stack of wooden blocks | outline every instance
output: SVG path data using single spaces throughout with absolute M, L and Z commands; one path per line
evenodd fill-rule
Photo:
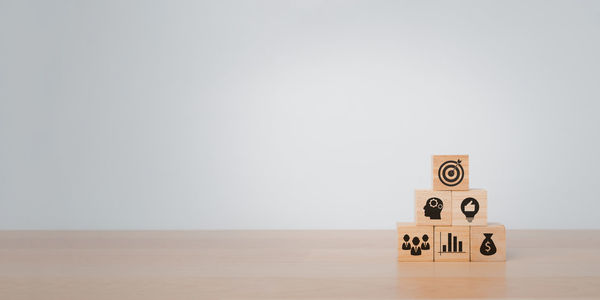
M 415 190 L 415 223 L 397 223 L 398 239 L 398 261 L 439 261 L 443 262 L 482 261 L 505 261 L 506 257 L 505 226 L 498 224 L 487 224 L 487 192 L 483 189 L 469 189 L 469 155 L 434 155 L 433 160 L 433 190 Z

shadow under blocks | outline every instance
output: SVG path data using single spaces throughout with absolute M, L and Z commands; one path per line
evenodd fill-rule
M 504 225 L 495 223 L 487 224 L 487 191 L 483 189 L 469 189 L 469 155 L 434 155 L 432 159 L 433 189 L 421 189 L 415 190 L 415 222 L 397 222 L 398 244 L 398 261 L 404 262 L 419 261 L 453 262 L 506 261 L 506 231 Z

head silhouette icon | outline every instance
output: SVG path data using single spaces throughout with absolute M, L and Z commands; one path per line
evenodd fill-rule
M 425 216 L 430 218 L 432 220 L 437 220 L 441 219 L 440 214 L 443 208 L 443 203 L 441 199 L 434 197 L 427 199 L 425 206 L 424 207 L 424 212 Z
M 420 243 L 420 239 L 419 238 L 415 236 L 412 240 L 413 245 L 416 246 Z

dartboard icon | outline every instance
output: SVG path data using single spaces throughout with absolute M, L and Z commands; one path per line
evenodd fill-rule
M 461 160 L 459 159 L 456 161 L 452 160 L 446 161 L 439 167 L 438 172 L 438 177 L 443 184 L 447 186 L 455 186 L 461 183 L 464 177 L 464 171 L 461 165 Z

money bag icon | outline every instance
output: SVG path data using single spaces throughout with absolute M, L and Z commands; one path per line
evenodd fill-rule
M 480 249 L 480 253 L 487 256 L 495 254 L 497 250 L 493 240 L 491 238 L 493 234 L 494 233 L 484 233 L 485 238 L 482 243 Z

